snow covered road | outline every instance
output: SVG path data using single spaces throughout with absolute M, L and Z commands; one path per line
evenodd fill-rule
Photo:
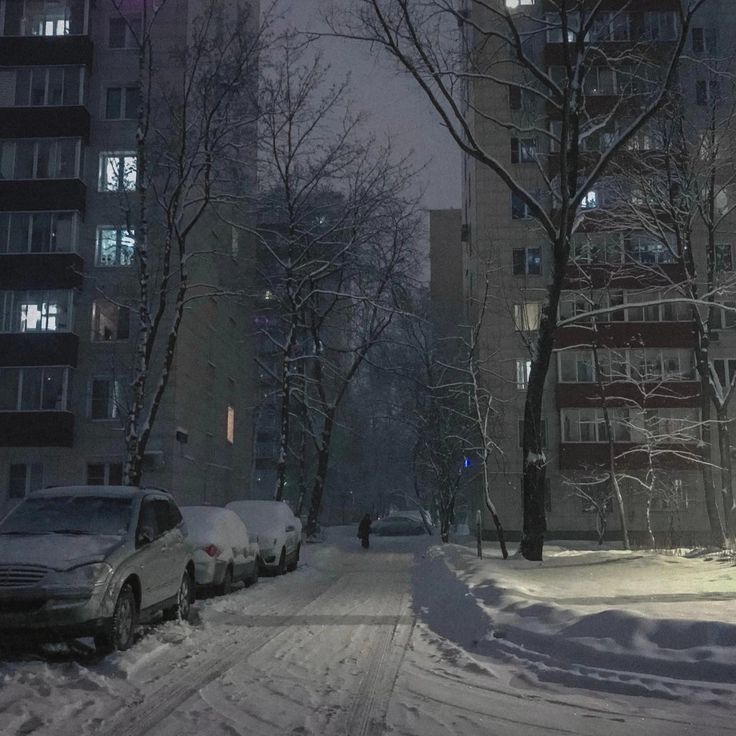
M 370 550 L 361 550 L 351 530 L 333 532 L 329 544 L 308 547 L 305 562 L 294 574 L 260 581 L 256 587 L 197 603 L 198 620 L 190 626 L 169 623 L 147 628 L 131 650 L 102 659 L 63 648 L 41 657 L 0 662 L 0 731 L 1 735 L 114 736 L 283 736 L 293 734 L 336 736 L 442 736 L 576 734 L 611 736 L 666 736 L 736 734 L 733 718 L 736 664 L 728 625 L 711 622 L 723 647 L 681 658 L 689 674 L 678 679 L 673 661 L 666 667 L 644 646 L 643 631 L 654 641 L 670 619 L 636 630 L 643 652 L 638 660 L 622 649 L 633 615 L 598 610 L 574 614 L 554 606 L 540 582 L 555 575 L 516 563 L 502 568 L 507 578 L 484 579 L 494 561 L 474 561 L 468 551 L 455 546 L 442 550 L 425 538 L 374 539 Z M 621 629 L 595 641 L 590 623 L 605 612 Z M 730 593 L 720 582 L 705 594 L 725 608 Z M 569 647 L 560 626 L 570 620 L 582 632 Z M 525 586 L 535 600 L 523 607 L 511 585 Z M 572 587 L 560 597 L 593 606 Z M 577 661 L 580 652 L 597 652 L 595 663 Z M 644 576 L 642 559 L 631 556 L 631 567 Z M 608 670 L 605 646 L 617 651 Z M 699 670 L 696 658 L 708 660 Z M 617 663 L 632 664 L 629 672 Z

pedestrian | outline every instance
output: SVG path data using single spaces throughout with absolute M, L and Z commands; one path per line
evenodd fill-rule
M 357 536 L 361 539 L 362 548 L 369 548 L 369 537 L 371 529 L 371 519 L 370 514 L 366 513 L 359 523 Z

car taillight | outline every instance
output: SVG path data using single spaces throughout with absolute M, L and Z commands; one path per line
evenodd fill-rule
M 220 555 L 220 550 L 215 544 L 210 544 L 202 548 L 208 555 L 212 557 L 216 557 Z

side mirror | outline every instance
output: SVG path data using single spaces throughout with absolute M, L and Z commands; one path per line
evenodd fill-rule
M 140 528 L 137 534 L 136 539 L 136 547 L 144 546 L 153 542 L 154 536 L 153 529 L 147 526 Z
M 287 533 L 295 531 L 295 526 L 293 525 L 287 525 L 286 527 L 286 531 Z

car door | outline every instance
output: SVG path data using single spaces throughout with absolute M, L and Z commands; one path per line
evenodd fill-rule
M 159 569 L 160 578 L 158 587 L 160 596 L 159 601 L 176 595 L 186 563 L 186 553 L 184 541 L 184 535 L 180 524 L 181 516 L 178 510 L 170 499 L 160 497 L 152 499 L 160 535 L 157 541 L 159 553 L 164 563 Z
M 162 599 L 161 586 L 166 573 L 167 561 L 163 553 L 163 531 L 159 525 L 159 520 L 155 506 L 155 499 L 151 497 L 144 497 L 141 503 L 136 533 L 136 566 L 141 585 L 141 608 L 144 609 L 156 604 Z

